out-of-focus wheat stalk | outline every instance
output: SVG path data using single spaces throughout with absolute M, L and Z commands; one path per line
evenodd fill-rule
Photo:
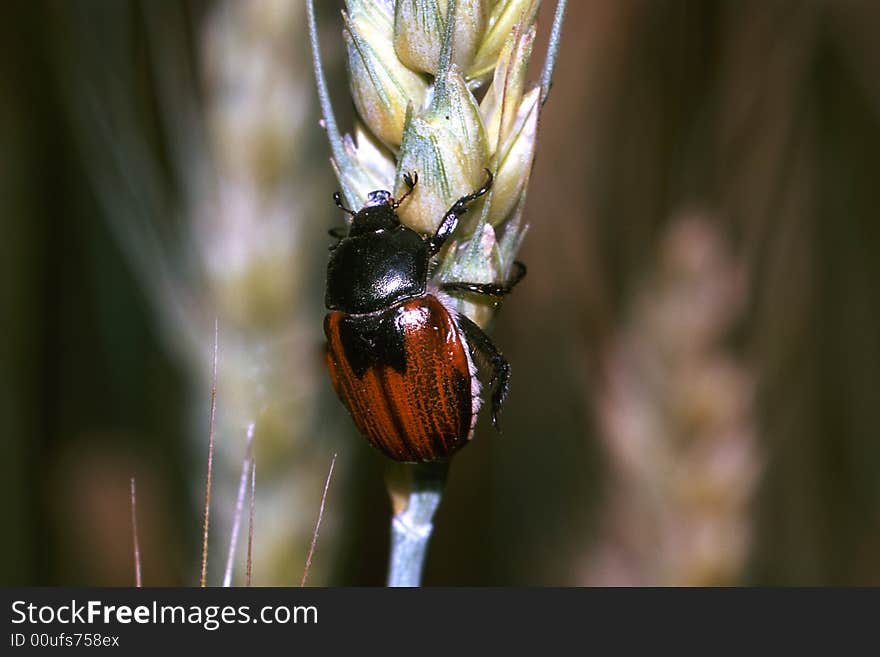
M 237 482 L 245 427 L 254 425 L 254 449 L 262 464 L 258 542 L 254 547 L 264 583 L 298 582 L 309 539 L 328 451 L 309 444 L 317 384 L 315 349 L 319 319 L 309 308 L 306 276 L 316 251 L 307 238 L 310 211 L 326 200 L 311 175 L 305 128 L 315 119 L 304 49 L 305 17 L 301 4 L 290 0 L 220 0 L 212 4 L 190 43 L 184 16 L 172 8 L 144 2 L 151 72 L 172 177 L 171 184 L 155 155 L 135 101 L 138 82 L 128 30 L 114 30 L 99 47 L 86 12 L 71 10 L 81 22 L 77 55 L 86 58 L 89 74 L 64 77 L 88 82 L 67 90 L 91 179 L 114 231 L 156 309 L 166 336 L 191 376 L 193 405 L 192 451 L 199 462 L 205 433 L 204 401 L 211 388 L 211 327 L 216 317 L 224 340 L 217 382 L 223 402 L 217 407 L 214 509 L 212 515 L 211 552 L 228 533 L 234 514 Z M 113 3 L 102 10 L 109 25 L 130 25 L 131 4 Z M 318 567 L 311 575 L 319 580 L 324 576 Z
M 299 4 L 288 0 L 225 1 L 216 4 L 203 35 L 201 55 L 206 85 L 207 152 L 211 166 L 208 181 L 191 195 L 191 214 L 211 299 L 224 322 L 224 366 L 220 375 L 225 395 L 221 416 L 228 435 L 241 435 L 241 428 L 255 423 L 255 450 L 264 466 L 261 474 L 259 543 L 254 546 L 261 573 L 278 583 L 292 580 L 304 561 L 311 531 L 311 514 L 318 505 L 323 453 L 311 453 L 304 445 L 314 406 L 315 376 L 311 336 L 318 319 L 305 309 L 305 273 L 311 258 L 305 223 L 316 200 L 308 174 L 308 154 L 302 146 L 311 115 L 306 67 L 296 46 L 305 38 L 305 17 Z M 226 473 L 239 464 L 239 442 L 226 443 L 234 449 L 217 450 Z
M 604 355 L 605 382 L 598 401 L 598 414 L 611 474 L 602 539 L 586 564 L 586 582 L 600 585 L 714 585 L 735 583 L 741 575 L 751 540 L 749 506 L 761 462 L 754 423 L 752 374 L 729 347 L 730 333 L 742 315 L 746 293 L 745 268 L 739 263 L 716 223 L 704 212 L 692 211 L 679 216 L 668 228 L 660 247 L 659 262 L 643 286 L 624 328 Z
M 403 174 L 415 172 L 420 180 L 399 213 L 403 223 L 425 235 L 435 232 L 447 209 L 462 196 L 482 187 L 489 169 L 495 177 L 491 192 L 474 204 L 461 223 L 450 246 L 441 254 L 435 276 L 442 281 L 503 282 L 509 278 L 514 259 L 526 230 L 523 211 L 535 151 L 539 114 L 550 87 L 566 3 L 558 2 L 546 64 L 539 83 L 528 85 L 526 75 L 535 40 L 538 0 L 345 0 L 342 35 L 347 49 L 350 95 L 359 116 L 352 134 L 340 134 L 322 69 L 313 1 L 309 0 L 310 31 L 321 109 L 332 152 L 332 164 L 348 207 L 361 209 L 369 192 L 385 188 L 400 198 L 407 190 Z M 409 481 L 409 490 L 395 490 L 390 584 L 418 585 L 432 518 L 442 490 L 435 468 L 418 467 L 395 481 Z M 456 300 L 459 310 L 484 328 L 492 320 L 494 303 L 467 295 Z M 399 558 L 404 545 L 413 558 Z

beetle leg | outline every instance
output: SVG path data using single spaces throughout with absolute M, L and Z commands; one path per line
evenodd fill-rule
M 482 329 L 463 314 L 458 313 L 457 318 L 459 326 L 466 336 L 469 348 L 482 354 L 493 368 L 493 374 L 490 380 L 490 385 L 495 384 L 491 399 L 492 407 L 492 421 L 495 428 L 500 431 L 499 424 L 499 413 L 508 395 L 511 370 L 509 363 Z
M 493 174 L 487 169 L 486 171 L 488 176 L 486 181 L 480 189 L 457 200 L 446 213 L 436 232 L 432 237 L 428 239 L 430 256 L 436 254 L 442 247 L 445 242 L 452 234 L 457 226 L 459 219 L 467 210 L 467 205 L 471 202 L 484 195 L 490 190 L 494 179 Z
M 336 242 L 328 247 L 331 252 L 338 247 L 341 240 L 347 236 L 348 231 L 348 227 L 335 227 L 328 230 L 328 235 L 336 240 Z
M 499 298 L 505 296 L 510 293 L 517 284 L 525 277 L 527 270 L 525 264 L 519 261 L 514 261 L 514 270 L 508 281 L 502 284 L 490 283 L 486 284 L 480 283 L 456 282 L 450 282 L 444 283 L 440 286 L 442 291 L 460 291 L 486 295 Z
M 392 203 L 392 208 L 396 210 L 401 204 L 414 190 L 419 180 L 417 171 L 410 174 L 411 173 L 407 172 L 403 174 L 404 183 L 407 185 L 408 189 L 402 196 Z

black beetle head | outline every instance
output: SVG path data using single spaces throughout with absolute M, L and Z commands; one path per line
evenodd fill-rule
M 390 192 L 386 190 L 376 190 L 368 194 L 364 207 L 364 208 L 371 207 L 375 207 L 384 205 L 395 206 L 394 200 Z
M 395 212 L 397 205 L 389 191 L 383 190 L 377 190 L 368 194 L 366 202 L 362 209 L 353 215 L 352 223 L 348 234 L 350 237 L 383 230 L 392 230 L 401 224 Z

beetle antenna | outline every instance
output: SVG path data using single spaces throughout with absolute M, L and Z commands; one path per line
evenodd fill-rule
M 418 181 L 418 173 L 414 172 L 411 174 L 407 172 L 403 174 L 403 179 L 409 190 L 392 204 L 392 209 L 397 209 L 401 204 L 413 191 Z
M 348 208 L 346 208 L 343 204 L 341 196 L 339 192 L 335 192 L 333 195 L 334 202 L 337 207 L 351 216 L 353 217 L 357 214 Z

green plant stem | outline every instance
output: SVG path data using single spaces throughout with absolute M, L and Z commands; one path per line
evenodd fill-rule
M 428 546 L 433 530 L 433 517 L 442 499 L 448 468 L 448 461 L 422 464 L 407 465 L 411 479 L 405 508 L 392 517 L 391 530 L 391 550 L 387 583 L 388 587 L 413 587 L 420 586 Z

